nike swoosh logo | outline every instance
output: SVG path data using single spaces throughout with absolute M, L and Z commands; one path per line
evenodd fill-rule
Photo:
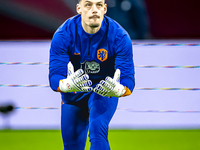
M 74 55 L 80 55 L 82 53 L 76 53 L 75 51 Z

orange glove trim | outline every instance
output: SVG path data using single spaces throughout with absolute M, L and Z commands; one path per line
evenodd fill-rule
M 58 86 L 57 91 L 58 92 L 62 92 Z
M 131 93 L 130 89 L 125 86 L 125 88 L 124 88 L 126 91 L 121 97 L 127 96 L 132 94 Z

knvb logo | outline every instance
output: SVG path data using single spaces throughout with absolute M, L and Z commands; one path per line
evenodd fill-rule
M 97 57 L 100 61 L 104 62 L 103 61 L 107 60 L 108 56 L 108 51 L 104 49 L 101 49 L 97 50 Z

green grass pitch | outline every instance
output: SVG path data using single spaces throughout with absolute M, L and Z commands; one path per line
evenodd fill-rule
M 109 141 L 111 146 L 111 150 L 200 150 L 200 130 L 109 130 Z M 0 149 L 3 150 L 47 150 L 45 149 L 52 150 L 63 150 L 62 140 L 60 130 L 0 130 Z M 89 139 L 87 142 L 85 150 L 89 150 Z

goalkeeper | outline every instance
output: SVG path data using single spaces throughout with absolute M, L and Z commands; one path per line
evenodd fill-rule
M 128 34 L 117 22 L 106 16 L 107 6 L 104 0 L 80 0 L 77 5 L 77 9 L 78 15 L 70 18 L 61 25 L 55 33 L 53 37 L 50 49 L 49 78 L 50 85 L 53 90 L 61 93 L 62 98 L 61 117 L 61 129 L 63 142 L 65 150 L 84 150 L 88 131 L 91 144 L 90 149 L 93 150 L 109 150 L 110 148 L 108 140 L 108 129 L 109 123 L 116 110 L 119 98 L 130 95 L 135 85 L 132 43 Z

